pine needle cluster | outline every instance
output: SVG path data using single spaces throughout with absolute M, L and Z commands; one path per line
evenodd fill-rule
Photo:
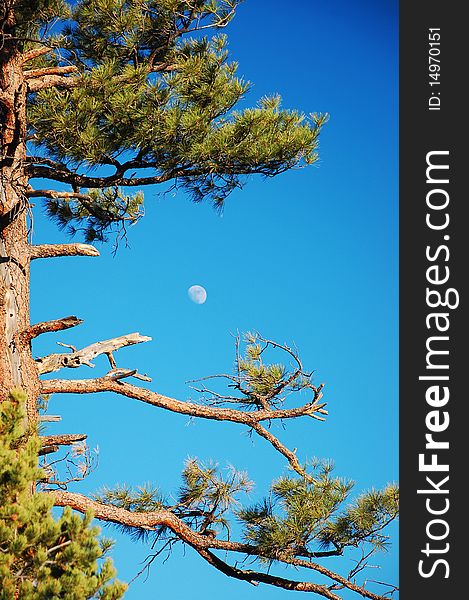
M 87 190 L 86 196 L 79 199 L 57 197 L 48 199 L 46 206 L 46 211 L 49 217 L 55 221 L 60 229 L 65 230 L 70 236 L 81 235 L 85 242 L 90 243 L 97 241 L 106 242 L 110 234 L 114 234 L 118 237 L 125 237 L 127 227 L 135 224 L 144 215 L 143 200 L 143 193 L 125 194 L 121 188 L 113 187 L 100 190 L 95 189 Z
M 316 400 L 321 389 L 313 384 L 314 373 L 305 371 L 296 349 L 265 338 L 255 331 L 236 336 L 236 358 L 233 373 L 211 375 L 190 383 L 204 382 L 191 388 L 202 394 L 202 398 L 210 404 L 236 404 L 249 409 L 269 409 L 282 407 L 290 394 L 305 392 L 310 394 L 312 400 Z M 216 391 L 208 387 L 207 380 L 220 380 L 226 385 L 226 390 Z M 289 360 L 289 364 L 274 361 L 274 356 Z
M 257 504 L 239 511 L 237 515 L 244 527 L 244 535 L 247 540 L 255 545 L 261 555 L 266 560 L 280 558 L 284 560 L 290 556 L 313 556 L 319 552 L 331 549 L 341 554 L 346 547 L 359 547 L 370 543 L 375 550 L 385 549 L 388 538 L 381 530 L 398 516 L 398 487 L 392 483 L 381 491 L 371 490 L 352 500 L 343 507 L 354 487 L 353 482 L 332 475 L 333 462 L 315 460 L 310 464 L 314 476 L 308 479 L 289 476 L 282 477 L 272 484 L 270 496 Z

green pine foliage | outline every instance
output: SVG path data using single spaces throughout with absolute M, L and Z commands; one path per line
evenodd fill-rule
M 194 458 L 190 458 L 186 462 L 182 474 L 182 483 L 177 493 L 171 496 L 172 502 L 161 493 L 159 489 L 148 485 L 132 488 L 126 485 L 103 489 L 93 497 L 102 503 L 131 511 L 144 512 L 152 512 L 163 508 L 168 509 L 199 533 L 204 533 L 210 528 L 221 528 L 229 533 L 230 525 L 225 515 L 239 504 L 239 496 L 251 492 L 253 485 L 246 473 L 230 467 L 222 473 L 216 463 L 205 464 Z M 150 538 L 161 540 L 172 539 L 173 535 L 165 526 L 157 527 L 152 531 L 118 525 L 117 527 L 135 539 L 146 541 Z
M 313 383 L 314 372 L 305 372 L 296 350 L 284 345 L 266 339 L 256 332 L 250 332 L 236 338 L 236 361 L 233 375 L 216 375 L 203 378 L 194 382 L 212 380 L 223 381 L 225 385 L 222 393 L 209 389 L 206 384 L 199 388 L 192 386 L 195 390 L 203 395 L 203 399 L 210 404 L 238 404 L 246 409 L 273 408 L 280 408 L 285 402 L 290 394 L 302 392 L 312 400 L 318 395 L 319 390 Z M 289 364 L 273 362 L 274 355 L 280 355 L 289 361 Z M 238 395 L 233 395 L 233 389 Z
M 143 194 L 128 192 L 131 187 L 162 183 L 164 189 L 182 189 L 196 202 L 207 200 L 220 209 L 229 195 L 253 173 L 268 177 L 317 162 L 319 136 L 328 115 L 303 113 L 282 108 L 279 95 L 261 98 L 251 108 L 244 108 L 251 85 L 238 74 L 238 65 L 229 58 L 227 36 L 208 32 L 225 27 L 232 20 L 239 0 L 15 0 L 15 15 L 19 49 L 24 52 L 46 44 L 51 50 L 27 62 L 29 89 L 27 113 L 28 150 L 35 149 L 25 162 L 26 175 L 54 181 L 53 189 L 45 192 L 47 214 L 70 234 L 81 233 L 87 242 L 104 241 L 111 230 L 120 235 L 143 215 Z M 133 512 L 171 511 L 198 534 L 232 541 L 233 531 L 248 544 L 250 558 L 267 564 L 276 561 L 297 566 L 298 560 L 341 555 L 346 549 L 358 550 L 359 565 L 374 552 L 387 548 L 385 529 L 398 515 L 398 489 L 394 484 L 356 496 L 353 482 L 334 476 L 332 462 L 315 460 L 273 482 L 267 496 L 249 506 L 240 502 L 254 488 L 246 473 L 189 459 L 184 467 L 180 489 L 167 498 L 154 486 L 104 488 L 94 499 Z M 98 529 L 90 527 L 91 514 L 82 518 L 65 509 L 57 520 L 51 515 L 52 501 L 48 495 L 30 492 L 42 473 L 37 469 L 38 438 L 24 429 L 23 394 L 16 390 L 0 409 L 0 600 L 119 599 L 127 586 L 114 580 L 115 572 L 109 559 L 101 561 L 110 543 L 98 539 Z M 234 405 L 252 411 L 281 409 L 290 393 L 301 392 L 311 403 L 320 401 L 322 387 L 313 385 L 313 373 L 305 372 L 295 349 L 265 339 L 255 333 L 246 335 L 243 354 L 238 340 L 234 375 L 206 377 L 199 391 L 210 405 Z M 169 528 L 140 529 L 120 527 L 140 539 L 152 538 L 155 555 L 181 541 Z M 42 87 L 35 69 L 68 67 L 67 74 Z M 224 394 L 207 388 L 205 381 L 215 378 L 225 384 Z M 288 364 L 270 361 L 271 352 L 283 352 Z M 314 415 L 327 414 L 321 404 Z M 56 191 L 55 182 L 60 182 L 66 190 Z
M 115 233 L 119 235 L 125 234 L 127 226 L 135 224 L 144 213 L 143 204 L 143 193 L 127 194 L 119 187 L 86 190 L 86 197 L 79 200 L 73 199 L 55 198 L 49 199 L 46 207 L 48 216 L 55 220 L 59 228 L 64 230 L 71 236 L 81 233 L 85 242 L 90 243 L 95 241 L 106 242 L 109 233 Z
M 333 466 L 332 461 L 321 461 L 315 460 L 310 464 L 314 476 L 308 479 L 289 476 L 284 476 L 272 484 L 270 497 L 253 506 L 239 510 L 237 515 L 243 525 L 245 539 L 255 545 L 266 560 L 294 556 L 313 556 L 316 552 L 333 549 L 341 552 L 347 547 L 360 547 L 366 544 L 371 545 L 372 550 L 385 549 L 388 538 L 382 531 L 390 522 L 397 518 L 399 493 L 396 485 L 390 484 L 380 491 L 371 490 L 352 500 L 344 507 L 354 487 L 354 482 L 332 476 Z
M 56 520 L 52 514 L 52 498 L 44 494 L 31 492 L 36 480 L 41 477 L 41 471 L 37 468 L 39 443 L 37 436 L 25 431 L 24 407 L 25 395 L 21 390 L 13 390 L 10 400 L 0 404 L 0 600 L 83 600 L 93 598 L 104 600 L 117 600 L 123 596 L 126 586 L 120 582 L 114 581 L 115 571 L 110 560 L 100 561 L 111 545 L 108 540 L 98 540 L 99 528 L 89 526 L 93 515 L 87 515 L 83 518 L 66 509 Z
M 309 477 L 286 475 L 273 482 L 269 495 L 253 505 L 242 506 L 241 498 L 253 491 L 253 484 L 246 473 L 229 468 L 227 472 L 221 472 L 216 464 L 205 465 L 193 458 L 186 462 L 182 475 L 183 483 L 171 504 L 158 491 L 148 487 L 133 489 L 125 486 L 105 490 L 97 497 L 101 502 L 129 510 L 149 512 L 163 508 L 169 509 L 199 533 L 230 536 L 233 527 L 237 527 L 251 549 L 251 558 L 267 564 L 277 560 L 287 564 L 297 557 L 318 557 L 324 552 L 340 555 L 348 548 L 360 549 L 369 556 L 377 551 L 386 549 L 389 537 L 382 531 L 398 517 L 399 490 L 395 484 L 389 484 L 382 490 L 371 490 L 353 498 L 354 482 L 333 475 L 333 461 L 313 459 L 309 464 Z M 177 540 L 169 530 L 160 527 L 153 531 L 132 532 L 135 537 L 144 539 L 155 538 L 152 547 L 159 541 Z
M 156 511 L 164 507 L 167 501 L 161 494 L 158 488 L 153 487 L 147 484 L 133 488 L 127 485 L 118 485 L 113 488 L 104 487 L 97 493 L 93 495 L 94 499 L 107 505 L 116 507 L 135 512 L 151 512 Z M 165 531 L 164 527 L 157 527 L 150 532 L 148 529 L 132 527 L 120 524 L 114 526 L 135 541 L 147 541 L 150 535 L 164 535 Z
M 66 89 L 55 87 L 30 94 L 28 117 L 30 137 L 39 154 L 59 162 L 53 168 L 59 172 L 103 174 L 102 181 L 95 177 L 94 207 L 102 208 L 90 214 L 86 206 L 65 209 L 68 199 L 49 202 L 49 214 L 72 226 L 71 232 L 77 231 L 76 223 L 90 218 L 94 223 L 84 231 L 88 239 L 104 237 L 103 232 L 116 222 L 116 212 L 108 209 L 109 193 L 101 190 L 109 187 L 109 173 L 119 173 L 112 182 L 119 186 L 122 180 L 133 185 L 145 177 L 158 178 L 152 183 L 167 182 L 186 191 L 196 203 L 208 198 L 219 209 L 227 196 L 251 174 L 274 176 L 291 168 L 311 164 L 317 160 L 318 136 L 327 116 L 281 109 L 278 95 L 261 99 L 254 108 L 236 108 L 249 90 L 250 84 L 237 75 L 237 64 L 229 59 L 226 36 L 203 37 L 204 29 L 224 27 L 234 15 L 237 0 L 80 0 L 70 8 L 71 17 L 52 29 L 61 35 L 50 40 L 58 47 L 57 53 L 39 58 L 35 65 L 75 65 L 80 84 Z M 135 214 L 129 205 L 128 217 L 131 221 Z M 121 216 L 122 202 L 116 211 Z M 103 215 L 101 228 L 97 223 Z M 125 179 L 121 166 L 125 164 Z
M 15 5 L 15 18 L 16 24 L 15 29 L 22 47 L 28 41 L 22 42 L 23 35 L 26 40 L 36 38 L 40 33 L 54 21 L 58 19 L 66 19 L 70 17 L 70 8 L 66 0 L 16 0 Z

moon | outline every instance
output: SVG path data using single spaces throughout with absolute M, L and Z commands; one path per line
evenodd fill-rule
M 205 304 L 207 297 L 207 293 L 203 286 L 197 285 L 192 285 L 188 290 L 188 296 L 194 303 L 199 304 Z

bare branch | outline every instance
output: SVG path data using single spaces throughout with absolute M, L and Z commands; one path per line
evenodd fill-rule
M 304 467 L 300 463 L 294 451 L 290 450 L 285 446 L 272 434 L 259 423 L 255 423 L 251 428 L 259 435 L 265 439 L 278 451 L 284 456 L 286 457 L 292 469 L 296 472 L 304 477 L 308 481 L 312 482 L 315 479 L 305 471 Z
M 84 443 L 84 439 L 75 440 L 83 443 L 77 443 L 67 444 L 73 446 L 66 454 L 49 463 L 46 459 L 40 464 L 43 474 L 43 476 L 39 482 L 41 491 L 50 491 L 58 488 L 65 491 L 70 483 L 83 481 L 97 466 L 97 450 L 91 452 L 88 446 Z
M 266 573 L 249 570 L 243 570 L 230 565 L 208 550 L 201 548 L 193 547 L 207 562 L 226 575 L 241 580 L 257 585 L 259 583 L 265 583 L 277 587 L 292 591 L 311 592 L 327 598 L 331 600 L 342 600 L 339 596 L 333 593 L 327 586 L 314 583 L 287 579 Z
M 71 328 L 80 325 L 84 321 L 74 316 L 70 316 L 64 318 L 38 323 L 33 325 L 22 334 L 22 341 L 26 343 L 42 334 L 50 332 L 55 332 Z
M 27 197 L 42 197 L 56 199 L 65 198 L 63 199 L 71 198 L 89 201 L 91 196 L 78 192 L 74 192 L 62 191 L 39 189 L 36 190 L 31 188 L 30 187 L 26 193 Z
M 70 244 L 46 244 L 34 245 L 30 247 L 30 259 L 33 260 L 43 258 L 49 258 L 69 256 L 99 256 L 99 251 L 94 246 L 80 243 L 72 243 Z
M 75 72 L 78 70 L 78 67 L 74 65 L 70 65 L 66 66 L 61 66 L 47 67 L 36 69 L 28 70 L 23 72 L 25 80 L 36 78 L 40 78 L 44 76 L 51 75 L 63 75 Z
M 58 415 L 39 415 L 38 420 L 41 422 L 60 422 L 62 419 L 62 417 Z
M 152 380 L 151 378 L 145 375 L 140 374 L 136 369 L 130 369 L 114 368 L 106 374 L 106 378 L 109 378 L 115 381 L 119 381 L 129 377 L 133 377 L 142 381 L 151 382 Z M 112 365 L 114 361 L 112 357 L 112 353 L 105 353 L 108 357 Z
M 143 336 L 138 333 L 132 333 L 115 338 L 94 343 L 80 350 L 65 354 L 59 353 L 36 359 L 39 374 L 44 374 L 57 371 L 63 368 L 77 368 L 83 365 L 93 367 L 92 360 L 99 355 L 103 354 L 108 355 L 124 347 L 152 340 L 147 336 Z
M 38 57 L 48 53 L 52 51 L 54 49 L 53 48 L 46 46 L 40 46 L 39 48 L 33 49 L 23 53 L 22 58 L 22 62 L 25 63 Z
M 39 436 L 43 446 L 47 446 L 58 445 L 56 446 L 65 445 L 70 445 L 77 442 L 83 441 L 88 438 L 86 434 L 58 434 L 60 435 Z
M 64 75 L 45 75 L 39 78 L 32 78 L 27 81 L 28 92 L 36 92 L 45 89 L 49 89 L 53 87 L 63 88 L 67 88 L 77 87 L 81 81 L 81 77 L 71 77 Z
M 57 445 L 52 445 L 50 446 L 44 446 L 38 451 L 38 455 L 41 456 L 56 452 L 59 450 L 59 446 Z

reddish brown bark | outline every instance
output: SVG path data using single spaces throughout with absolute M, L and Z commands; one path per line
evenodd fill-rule
M 33 325 L 22 334 L 22 338 L 24 342 L 28 342 L 40 335 L 45 333 L 61 331 L 67 329 L 77 326 L 83 323 L 83 321 L 75 316 L 71 316 L 45 322 L 37 323 Z
M 27 410 L 28 420 L 36 421 L 36 401 L 39 391 L 39 381 L 29 345 L 21 340 L 21 333 L 29 327 L 29 255 L 27 221 L 27 201 L 26 196 L 27 180 L 24 170 L 26 123 L 26 87 L 23 75 L 22 58 L 15 41 L 7 36 L 14 34 L 14 20 L 11 14 L 3 21 L 3 30 L 6 34 L 0 52 L 0 151 L 0 402 L 8 397 L 10 390 L 15 387 L 21 387 L 28 395 Z
M 265 583 L 288 590 L 310 592 L 334 600 L 340 600 L 342 597 L 332 592 L 328 586 L 308 581 L 296 581 L 262 572 L 240 569 L 227 563 L 216 556 L 210 550 L 222 550 L 228 553 L 233 552 L 243 553 L 249 556 L 263 556 L 261 551 L 255 546 L 249 544 L 212 538 L 195 531 L 169 510 L 164 508 L 151 512 L 134 512 L 113 506 L 107 505 L 79 494 L 57 490 L 53 493 L 55 506 L 68 506 L 82 513 L 92 511 L 94 516 L 101 520 L 123 525 L 151 530 L 159 526 L 164 526 L 171 530 L 176 536 L 194 549 L 203 558 L 213 566 L 228 576 L 253 583 Z M 316 572 L 370 600 L 384 600 L 383 596 L 374 593 L 352 582 L 321 565 L 314 562 L 296 558 L 290 555 L 280 556 L 275 557 L 278 562 L 308 569 Z
M 227 421 L 239 423 L 252 427 L 258 422 L 282 419 L 290 419 L 303 416 L 318 418 L 317 413 L 325 406 L 316 401 L 292 409 L 264 409 L 253 412 L 208 406 L 191 402 L 184 402 L 131 384 L 116 380 L 108 376 L 95 379 L 75 380 L 41 380 L 41 391 L 45 394 L 63 393 L 72 394 L 83 394 L 105 392 L 112 392 L 147 403 L 172 412 L 189 416 L 221 421 Z

